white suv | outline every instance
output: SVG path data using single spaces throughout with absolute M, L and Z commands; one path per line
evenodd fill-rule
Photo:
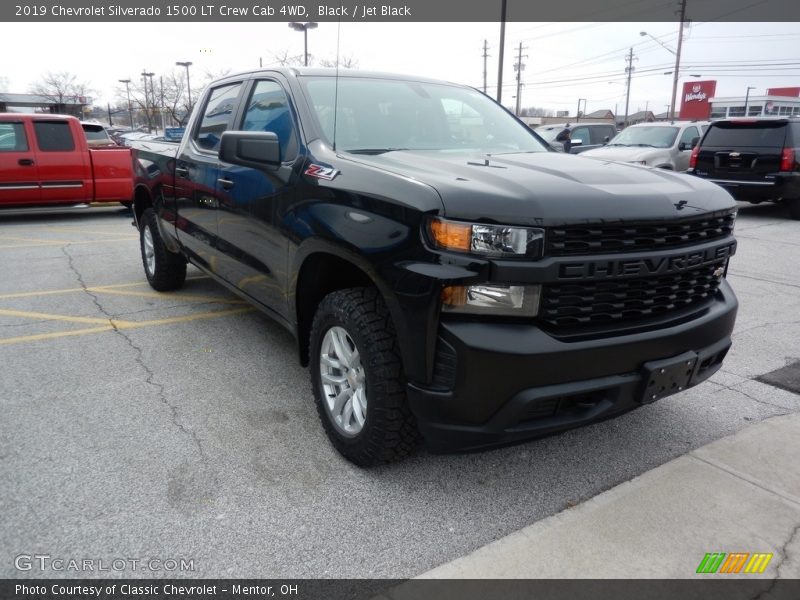
M 631 125 L 617 135 L 606 146 L 584 152 L 582 156 L 618 162 L 625 162 L 678 171 L 687 171 L 692 148 L 696 145 L 709 123 L 705 122 L 674 122 L 656 122 Z

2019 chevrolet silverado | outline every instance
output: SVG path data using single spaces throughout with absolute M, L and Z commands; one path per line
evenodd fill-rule
M 132 199 L 134 180 L 134 167 L 130 149 L 113 147 L 103 148 L 90 148 L 80 122 L 75 117 L 45 114 L 0 113 L 0 208 L 21 208 L 44 205 L 51 206 L 71 205 L 95 202 L 118 202 L 129 205 Z
M 592 160 L 555 152 L 505 109 L 473 88 L 426 79 L 353 71 L 278 69 L 242 73 L 214 81 L 199 100 L 180 145 L 135 148 L 140 167 L 134 206 L 145 276 L 156 290 L 176 289 L 184 283 L 187 260 L 259 308 L 296 335 L 301 364 L 308 365 L 318 413 L 331 442 L 348 460 L 363 466 L 394 460 L 411 452 L 421 435 L 434 450 L 475 449 L 543 435 L 617 415 L 702 382 L 719 369 L 730 343 L 738 303 L 724 276 L 734 250 L 735 202 L 723 189 L 688 175 Z

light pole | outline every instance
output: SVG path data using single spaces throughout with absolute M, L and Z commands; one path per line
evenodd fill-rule
M 185 67 L 186 71 L 187 86 L 188 98 L 188 112 L 191 113 L 192 109 L 192 104 L 190 82 L 189 68 L 193 63 L 188 61 L 186 62 L 175 62 L 176 66 L 180 66 Z
M 131 102 L 130 97 L 129 85 L 132 81 L 129 79 L 118 80 L 118 81 L 125 84 L 126 88 L 126 93 L 127 97 L 130 126 L 131 131 L 133 131 L 134 127 Z
M 681 0 L 680 22 L 677 49 L 673 50 L 664 44 L 659 40 L 645 31 L 640 32 L 640 36 L 648 36 L 670 52 L 676 56 L 673 78 L 673 83 L 671 101 L 671 118 L 675 119 L 675 113 L 677 94 L 677 88 L 679 75 L 684 26 L 686 7 L 686 0 Z
M 308 56 L 307 33 L 309 29 L 313 29 L 318 27 L 318 24 L 315 22 L 307 22 L 303 23 L 297 22 L 290 22 L 289 27 L 297 31 L 302 31 L 304 34 L 304 66 L 308 67 Z
M 584 104 L 584 112 L 586 108 L 586 104 L 587 100 L 586 99 L 578 98 L 578 103 L 576 115 L 576 123 L 579 122 L 580 114 L 580 110 L 581 102 L 585 103 Z
M 148 133 L 151 128 L 151 119 L 149 109 L 149 101 L 147 85 L 147 78 L 149 74 L 145 69 L 141 74 L 143 81 L 144 87 L 145 113 L 147 121 Z
M 750 90 L 755 89 L 755 86 L 748 86 L 746 92 L 744 114 L 745 117 L 748 116 L 748 106 L 749 96 Z
M 150 79 L 150 84 L 151 104 L 153 112 L 155 113 L 156 107 L 156 98 L 154 85 L 153 78 L 155 73 L 151 72 L 144 73 L 142 74 Z M 157 125 L 155 119 L 155 114 L 153 114 L 153 123 L 156 124 L 155 128 L 157 134 L 158 130 Z

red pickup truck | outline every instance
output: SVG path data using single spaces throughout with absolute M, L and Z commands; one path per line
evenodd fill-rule
M 130 148 L 90 148 L 80 122 L 77 118 L 61 115 L 0 113 L 0 208 L 22 207 L 38 205 L 70 205 L 93 202 L 119 202 L 129 206 L 132 200 L 134 171 Z

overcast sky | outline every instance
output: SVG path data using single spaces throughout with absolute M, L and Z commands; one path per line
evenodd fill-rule
M 97 91 L 95 104 L 115 103 L 120 79 L 136 79 L 144 69 L 161 75 L 175 69 L 174 61 L 193 61 L 191 80 L 198 86 L 205 72 L 238 71 L 275 63 L 275 55 L 303 55 L 303 36 L 283 23 L 69 23 L 5 23 L 0 41 L 0 80 L 7 79 L 7 92 L 25 93 L 46 71 L 74 73 Z M 663 73 L 674 69 L 675 55 L 641 32 L 646 31 L 674 51 L 677 44 L 677 23 L 513 23 L 507 24 L 503 102 L 512 107 L 516 99 L 514 63 L 520 41 L 524 48 L 522 105 L 575 112 L 579 98 L 585 98 L 587 112 L 608 108 L 623 115 L 625 103 L 625 56 L 631 46 L 635 55 L 629 113 L 648 108 L 657 113 L 666 111 L 671 96 L 672 76 Z M 483 87 L 483 39 L 489 43 L 488 90 L 495 97 L 500 23 L 342 23 L 340 33 L 340 56 L 355 59 L 359 68 L 420 75 Z M 750 95 L 763 94 L 768 87 L 800 86 L 800 25 L 796 23 L 696 23 L 687 29 L 681 61 L 681 82 L 696 74 L 718 81 L 716 96 L 744 96 L 747 86 L 755 86 Z M 336 58 L 338 24 L 322 23 L 309 33 L 309 52 L 313 57 Z M 784 64 L 758 67 L 759 61 Z

